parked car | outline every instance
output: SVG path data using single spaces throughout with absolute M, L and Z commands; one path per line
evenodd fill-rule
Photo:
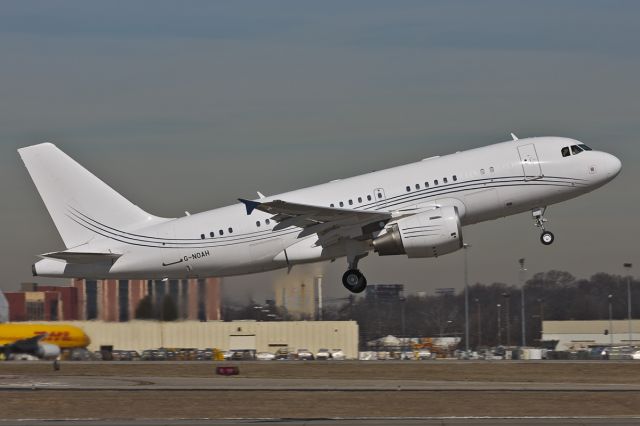
M 331 352 L 331 358 L 335 360 L 343 360 L 345 359 L 345 355 L 342 349 L 332 349 Z
M 255 360 L 255 352 L 251 350 L 242 350 L 238 351 L 234 351 L 234 352 L 231 357 L 231 360 L 237 361 L 248 360 Z
M 260 361 L 270 361 L 275 359 L 275 354 L 268 352 L 258 352 L 256 355 L 256 359 Z
M 422 360 L 427 360 L 432 358 L 432 354 L 430 350 L 426 349 L 422 348 L 424 349 L 419 349 L 417 352 L 417 359 Z
M 319 349 L 315 356 L 317 360 L 327 360 L 331 358 L 331 353 L 328 349 L 322 348 L 320 349 Z
M 275 356 L 275 360 L 287 360 L 291 359 L 291 357 L 288 349 L 286 348 L 280 348 L 276 351 Z
M 315 359 L 313 353 L 307 349 L 299 349 L 297 352 L 297 359 L 300 360 L 313 360 Z

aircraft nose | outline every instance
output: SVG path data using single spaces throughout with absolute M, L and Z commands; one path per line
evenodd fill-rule
M 622 163 L 618 158 L 611 154 L 605 153 L 603 161 L 603 167 L 606 174 L 609 179 L 612 179 L 617 176 L 620 172 L 622 167 Z

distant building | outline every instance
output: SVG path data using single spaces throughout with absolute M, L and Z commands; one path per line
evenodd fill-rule
M 376 298 L 380 300 L 389 301 L 400 300 L 403 294 L 404 288 L 404 284 L 379 284 L 377 285 L 368 285 L 366 288 L 366 294 L 365 292 L 367 298 Z
M 151 298 L 153 310 L 162 309 L 165 297 L 169 295 L 175 304 L 179 319 L 206 321 L 221 319 L 221 306 L 220 278 L 208 278 L 206 279 L 171 280 L 95 280 L 73 279 L 70 286 L 50 286 L 31 283 L 23 283 L 19 292 L 5 292 L 9 307 L 9 321 L 51 321 L 98 320 L 110 322 L 123 322 L 135 319 L 135 312 L 141 300 L 147 296 Z
M 549 321 L 545 320 L 543 323 L 543 340 L 548 341 L 558 341 L 556 348 L 558 350 L 571 350 L 600 345 L 640 345 L 640 320 L 631 320 L 631 340 L 629 334 L 629 322 L 626 320 L 614 320 L 610 322 L 607 320 L 581 320 Z
M 76 318 L 65 318 L 64 301 L 62 294 L 57 291 L 48 291 L 49 288 L 41 289 L 37 289 L 29 286 L 35 291 L 6 292 L 5 295 L 9 305 L 9 321 L 57 321 L 63 319 L 78 319 Z M 70 309 L 74 308 L 70 305 Z
M 8 322 L 9 320 L 9 305 L 7 300 L 2 291 L 0 289 L 0 323 Z
M 165 297 L 169 296 L 175 304 L 179 319 L 183 319 L 204 321 L 221 319 L 221 303 L 220 278 L 168 280 L 95 280 L 73 279 L 73 287 L 78 290 L 80 311 L 79 320 L 99 320 L 111 322 L 122 322 L 134 319 L 137 307 L 142 299 L 149 295 L 155 312 L 162 308 Z
M 316 311 L 317 289 L 316 280 L 311 279 L 307 281 L 289 281 L 285 280 L 276 282 L 274 286 L 275 298 L 275 302 L 277 306 L 285 308 L 289 315 L 296 319 L 316 319 Z
M 316 353 L 320 348 L 341 349 L 348 359 L 358 359 L 358 324 L 354 321 L 214 321 L 210 322 L 190 321 L 161 322 L 155 321 L 133 321 L 124 323 L 95 321 L 70 322 L 83 329 L 91 339 L 89 350 L 99 350 L 102 345 L 113 346 L 114 349 L 122 349 L 142 351 L 161 347 L 184 348 L 216 348 L 222 351 L 237 349 L 245 349 L 260 352 L 275 352 L 279 349 L 287 349 L 293 351 L 304 348 Z

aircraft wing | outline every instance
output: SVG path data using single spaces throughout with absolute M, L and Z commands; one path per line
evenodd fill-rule
M 244 205 L 249 216 L 255 209 L 273 215 L 272 219 L 278 223 L 273 230 L 275 231 L 293 227 L 303 228 L 297 238 L 301 238 L 318 233 L 320 245 L 326 246 L 333 240 L 343 238 L 355 238 L 362 237 L 376 230 L 381 230 L 391 217 L 391 213 L 375 211 L 366 211 L 301 204 L 280 200 L 262 202 L 239 199 Z

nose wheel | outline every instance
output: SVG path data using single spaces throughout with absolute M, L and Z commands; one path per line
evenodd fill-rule
M 544 216 L 545 210 L 546 212 L 546 207 L 544 208 L 533 209 L 532 213 L 533 217 L 535 226 L 541 229 L 542 233 L 541 232 L 540 240 L 543 245 L 551 245 L 555 239 L 554 234 L 546 230 L 544 224 L 548 220 Z
M 540 240 L 544 245 L 551 245 L 554 241 L 554 234 L 549 231 L 543 231 L 541 235 Z
M 342 281 L 343 284 L 346 289 L 353 293 L 360 293 L 366 289 L 367 283 L 365 276 L 357 269 L 349 269 L 343 274 Z

